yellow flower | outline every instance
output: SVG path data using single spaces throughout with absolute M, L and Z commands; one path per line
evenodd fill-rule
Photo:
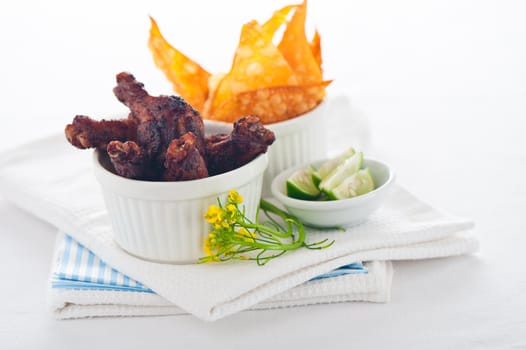
M 231 190 L 229 191 L 228 202 L 235 204 L 238 204 L 242 202 L 243 201 L 243 197 L 235 190 Z
M 243 236 L 251 236 L 251 234 L 246 228 L 242 227 L 240 229 L 239 227 L 238 233 L 239 233 Z
M 224 210 L 217 206 L 213 205 L 210 205 L 208 211 L 205 215 L 205 219 L 208 220 L 206 221 L 216 226 L 218 223 L 220 227 L 223 220 L 224 214 Z
M 245 241 L 254 241 L 257 235 L 256 234 L 256 233 L 248 231 L 246 228 L 242 227 L 237 231 Z
M 204 240 L 203 249 L 204 252 L 206 256 L 211 256 L 212 254 L 211 249 L 212 244 L 211 242 L 212 236 L 211 238 L 212 234 L 211 232 L 208 237 Z
M 237 207 L 233 204 L 228 204 L 226 207 L 226 213 L 227 219 L 231 221 L 232 220 L 235 218 L 237 210 Z
M 217 242 L 215 233 L 211 232 L 208 236 L 204 241 L 203 247 L 203 251 L 208 259 L 208 261 L 220 261 L 219 259 L 215 253 L 213 253 L 217 248 Z

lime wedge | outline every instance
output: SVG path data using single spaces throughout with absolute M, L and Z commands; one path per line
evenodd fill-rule
M 318 187 L 323 191 L 327 192 L 332 190 L 342 183 L 346 179 L 351 176 L 358 171 L 362 167 L 363 161 L 363 153 L 359 152 L 346 159 L 334 169 L 325 177 L 324 177 Z
M 344 180 L 340 185 L 329 191 L 327 191 L 327 195 L 332 199 L 344 199 L 353 197 L 361 195 L 369 192 L 374 190 L 374 181 L 368 168 L 360 170 Z
M 349 158 L 355 154 L 354 148 L 350 147 L 339 155 L 324 162 L 317 171 L 313 172 L 313 178 L 316 185 L 317 185 L 335 169 L 348 158 Z
M 312 179 L 312 172 L 311 168 L 298 170 L 294 173 L 287 179 L 286 184 L 287 195 L 290 197 L 299 199 L 310 200 L 316 199 L 320 196 L 320 191 L 314 183 Z
M 310 165 L 311 173 L 311 177 L 313 182 L 315 186 L 319 188 L 319 185 L 322 179 L 321 178 L 318 173 L 317 169 L 312 165 Z

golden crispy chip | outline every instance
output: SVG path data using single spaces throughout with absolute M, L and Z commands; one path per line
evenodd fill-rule
M 173 89 L 191 105 L 198 111 L 202 111 L 204 103 L 208 96 L 208 81 L 210 74 L 198 64 L 170 45 L 163 37 L 154 19 L 150 17 L 151 23 L 150 35 L 148 43 L 156 65 L 162 70 L 167 78 L 173 85 Z
M 306 8 L 307 4 L 305 0 L 302 4 L 297 7 L 294 14 L 286 28 L 281 41 L 278 47 L 281 52 L 290 65 L 294 70 L 299 84 L 308 84 L 322 82 L 322 74 L 320 68 L 315 59 L 305 34 L 305 30 Z
M 287 20 L 287 16 L 291 10 L 298 5 L 288 5 L 277 11 L 275 11 L 271 18 L 265 22 L 262 26 L 265 33 L 271 37 L 273 37 L 275 33 Z
M 257 22 L 253 21 L 243 25 L 239 43 L 230 72 L 225 76 L 219 84 L 216 91 L 211 94 L 212 101 L 210 106 L 204 113 L 206 117 L 215 113 L 216 108 L 233 96 L 246 91 L 254 90 L 258 88 L 265 87 L 296 85 L 298 81 L 295 76 L 293 71 L 281 53 L 272 42 L 272 38 L 268 36 Z
M 227 75 L 226 73 L 217 73 L 212 75 L 211 75 L 208 81 L 208 86 L 209 92 L 207 100 L 205 101 L 201 115 L 205 118 L 207 118 L 207 116 L 211 114 L 212 108 L 212 103 L 216 94 L 217 89 L 219 85 Z
M 273 13 L 272 17 L 261 25 L 254 21 L 245 24 L 242 29 L 239 42 L 230 71 L 226 74 L 216 74 L 212 75 L 166 42 L 152 18 L 149 45 L 157 65 L 172 83 L 176 91 L 207 118 L 232 122 L 245 115 L 254 114 L 259 116 L 265 124 L 281 121 L 303 114 L 318 105 L 325 96 L 325 87 L 331 82 L 323 82 L 321 66 L 322 62 L 320 36 L 317 30 L 311 42 L 305 36 L 305 25 L 307 5 L 306 0 L 302 4 L 286 6 Z M 273 38 L 279 29 L 286 24 L 283 36 L 278 46 L 274 45 Z M 292 9 L 294 12 L 291 19 L 287 22 Z
M 282 86 L 265 88 L 242 92 L 233 96 L 222 104 L 208 119 L 219 120 L 229 122 L 233 122 L 242 117 L 248 115 L 255 115 L 259 116 L 264 125 L 286 120 L 303 114 L 309 111 L 318 105 L 323 99 L 325 95 L 325 87 L 332 81 L 326 81 L 320 83 L 298 86 Z
M 320 69 L 320 71 L 322 71 L 321 67 L 322 63 L 321 46 L 321 39 L 319 34 L 317 30 L 316 30 L 313 38 L 311 42 L 310 43 L 310 47 L 313 54 L 313 56 L 318 65 Z

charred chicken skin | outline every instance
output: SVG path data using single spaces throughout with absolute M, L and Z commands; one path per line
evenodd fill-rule
M 206 138 L 206 158 L 210 175 L 215 175 L 229 171 L 239 167 L 249 162 L 260 154 L 265 153 L 267 149 L 275 140 L 275 136 L 273 132 L 265 128 L 258 117 L 254 116 L 247 116 L 241 118 L 235 122 L 231 135 L 223 134 L 213 135 Z
M 167 149 L 164 163 L 166 170 L 163 176 L 163 180 L 168 181 L 180 181 L 189 180 L 207 177 L 208 175 L 207 165 L 198 147 L 198 139 L 192 132 L 188 132 L 179 138 L 172 141 Z
M 67 125 L 65 131 L 67 140 L 74 146 L 81 149 L 94 148 L 105 150 L 109 142 L 115 140 L 123 141 L 136 139 L 137 126 L 134 120 L 129 119 L 119 120 L 105 120 L 97 121 L 85 116 L 78 115 L 73 119 L 72 124 Z
M 144 88 L 143 84 L 135 80 L 134 75 L 124 72 L 117 75 L 117 85 L 113 90 L 116 97 L 131 110 L 127 119 L 97 121 L 85 116 L 76 116 L 71 124 L 67 125 L 65 129 L 66 138 L 74 146 L 81 149 L 94 148 L 107 153 L 116 173 L 127 178 L 145 180 L 179 181 L 197 179 L 222 173 L 234 169 L 247 163 L 258 155 L 265 152 L 274 140 L 274 134 L 263 127 L 258 117 L 250 116 L 242 118 L 235 123 L 231 134 L 210 135 L 205 139 L 203 121 L 199 113 L 181 98 L 174 96 L 150 96 Z
M 131 111 L 130 117 L 137 122 L 137 143 L 146 150 L 147 155 L 151 158 L 159 158 L 161 164 L 164 160 L 164 153 L 173 139 L 178 138 L 190 131 L 196 136 L 196 145 L 204 156 L 204 123 L 199 114 L 187 103 L 182 98 L 174 96 L 150 96 L 144 89 L 142 83 L 136 81 L 133 75 L 124 72 L 117 75 L 117 85 L 114 89 L 114 93 L 118 100 L 127 106 Z
M 140 147 L 135 142 L 131 141 L 122 142 L 120 141 L 111 141 L 107 147 L 107 152 L 116 172 L 120 175 L 132 179 L 145 179 L 153 177 L 153 175 L 146 173 L 150 168 L 147 164 L 148 160 Z

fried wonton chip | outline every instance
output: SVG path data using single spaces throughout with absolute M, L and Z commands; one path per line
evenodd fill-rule
M 208 96 L 208 82 L 210 74 L 198 64 L 170 45 L 163 37 L 154 19 L 150 17 L 151 23 L 150 35 L 148 43 L 156 65 L 163 71 L 167 78 L 173 85 L 174 90 L 197 110 L 201 111 Z
M 168 44 L 161 35 L 153 18 L 149 44 L 156 63 L 165 73 L 177 92 L 199 111 L 204 118 L 232 122 L 245 115 L 258 115 L 264 124 L 274 123 L 292 118 L 307 112 L 319 104 L 325 96 L 325 88 L 331 81 L 323 81 L 322 70 L 321 42 L 319 32 L 315 32 L 313 39 L 309 42 L 305 34 L 305 22 L 308 3 L 304 0 L 302 4 L 286 6 L 274 12 L 272 16 L 261 25 L 254 21 L 249 22 L 243 26 L 231 68 L 228 73 L 211 74 Z M 273 43 L 276 33 L 284 27 L 283 35 L 278 46 Z
M 281 9 L 274 12 L 273 16 L 262 25 L 261 28 L 267 40 L 269 39 L 271 40 L 278 29 L 287 21 L 287 17 L 291 10 L 297 6 L 295 5 L 290 5 L 284 7 Z M 212 114 L 212 103 L 215 98 L 215 106 L 220 105 L 224 99 L 225 98 L 217 97 L 216 91 L 218 86 L 227 74 L 225 73 L 218 73 L 212 75 L 209 79 L 209 97 L 205 103 L 203 110 L 203 114 L 208 115 Z M 253 23 L 248 25 L 257 26 Z M 242 41 L 240 39 L 240 44 Z
M 325 81 L 320 83 L 298 86 L 284 86 L 264 88 L 243 92 L 233 96 L 219 107 L 209 119 L 233 122 L 242 117 L 250 114 L 259 116 L 264 125 L 286 120 L 305 113 L 317 106 L 323 99 L 325 95 L 325 87 L 332 81 Z
M 322 74 L 320 66 L 317 63 L 305 34 L 305 25 L 307 5 L 306 0 L 302 4 L 297 7 L 295 12 L 286 28 L 281 41 L 278 46 L 279 49 L 291 67 L 293 68 L 300 85 L 305 84 L 318 83 L 322 81 Z
M 317 30 L 316 30 L 313 38 L 311 42 L 310 41 L 310 46 L 313 56 L 321 71 L 322 60 L 321 49 L 321 38 Z
M 279 10 L 274 12 L 273 16 L 262 25 L 264 32 L 271 37 L 273 37 L 277 30 L 287 21 L 287 17 L 290 12 L 293 8 L 298 7 L 295 5 L 286 6 Z
M 243 26 L 238 47 L 236 51 L 232 66 L 230 71 L 221 81 L 218 85 L 216 91 L 210 96 L 212 101 L 209 109 L 204 111 L 206 117 L 210 114 L 215 114 L 216 109 L 233 96 L 243 92 L 257 89 L 262 87 L 269 88 L 267 87 L 294 85 L 298 82 L 293 70 L 280 52 L 272 42 L 272 37 L 263 31 L 263 29 L 256 21 L 251 21 Z

